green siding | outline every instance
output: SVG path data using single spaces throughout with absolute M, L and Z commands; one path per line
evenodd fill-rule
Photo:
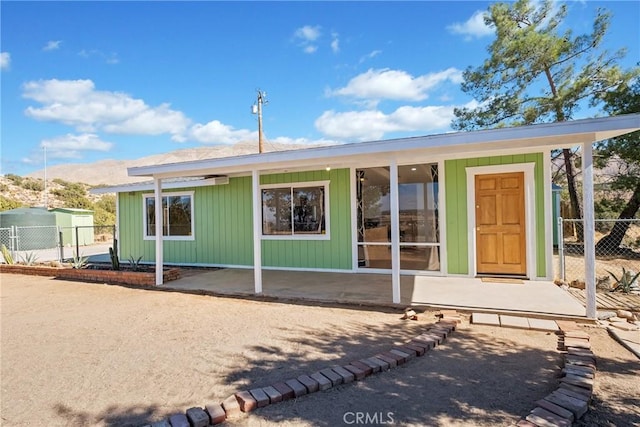
M 194 240 L 164 240 L 164 261 L 168 263 L 239 265 L 251 265 L 253 261 L 253 241 L 251 233 L 252 218 L 251 213 L 251 177 L 231 178 L 229 184 L 225 185 L 165 190 L 166 193 L 185 191 L 194 191 L 193 204 Z M 155 241 L 143 239 L 143 192 L 119 193 L 119 207 L 120 221 L 119 228 L 121 255 L 122 259 L 143 256 L 143 261 L 153 261 L 155 257 Z
M 252 195 L 251 177 L 231 178 L 227 185 L 165 190 L 166 193 L 185 191 L 194 191 L 193 208 L 195 240 L 164 240 L 164 262 L 170 263 L 253 266 Z M 329 181 L 330 240 L 264 240 L 262 246 L 263 266 L 335 269 L 351 269 L 350 177 L 348 168 L 329 171 L 315 171 L 261 176 L 261 184 L 291 183 L 313 181 Z M 143 260 L 151 262 L 155 259 L 155 241 L 143 239 L 143 192 L 118 193 L 120 249 L 122 259 L 143 256 Z
M 262 247 L 263 265 L 274 267 L 333 269 L 352 269 L 351 242 L 350 173 L 349 169 L 337 169 L 329 171 L 322 170 L 284 174 L 261 175 L 261 185 L 276 184 L 283 184 L 316 181 L 330 181 L 329 188 L 329 230 L 330 240 L 264 240 Z
M 468 199 L 466 175 L 465 169 L 469 167 L 526 163 L 535 163 L 534 173 L 535 189 L 535 227 L 534 236 L 537 250 L 536 257 L 537 269 L 536 273 L 538 277 L 546 277 L 545 238 L 544 215 L 544 189 L 543 166 L 544 158 L 542 153 L 531 153 L 533 154 L 499 156 L 452 160 L 445 161 L 445 199 L 447 216 L 446 221 L 448 274 L 469 274 L 468 267 L 468 260 L 470 255 L 468 249 L 468 240 L 467 203 Z

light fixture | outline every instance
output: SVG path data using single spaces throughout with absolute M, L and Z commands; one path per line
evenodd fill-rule
M 326 171 L 330 171 L 331 169 L 330 165 L 329 167 L 328 165 L 325 169 Z
M 415 171 L 418 169 L 416 167 L 412 167 L 411 170 L 411 171 Z

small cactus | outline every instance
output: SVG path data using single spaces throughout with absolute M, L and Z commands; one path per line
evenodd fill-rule
M 109 252 L 113 270 L 120 270 L 120 262 L 118 256 L 118 243 L 117 239 L 114 239 L 113 245 L 114 246 L 109 248 Z

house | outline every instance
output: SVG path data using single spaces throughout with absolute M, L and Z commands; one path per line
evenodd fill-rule
M 583 157 L 585 230 L 593 230 L 592 143 L 640 129 L 640 114 L 568 122 L 415 137 L 130 168 L 128 175 L 153 178 L 153 183 L 116 186 L 94 192 L 117 192 L 118 224 L 121 254 L 155 262 L 158 267 L 168 264 L 254 268 L 255 292 L 262 293 L 262 269 L 353 272 L 378 272 L 392 274 L 393 302 L 400 302 L 400 274 L 475 277 L 483 275 L 517 277 L 539 280 L 552 280 L 553 224 L 550 155 L 553 149 L 581 147 Z M 593 233 L 586 233 L 586 260 L 594 259 Z M 591 310 L 595 317 L 595 284 Z M 159 267 L 156 282 L 163 283 Z

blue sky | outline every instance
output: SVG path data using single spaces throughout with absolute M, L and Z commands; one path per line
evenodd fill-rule
M 258 88 L 268 93 L 263 122 L 266 141 L 287 143 L 352 142 L 449 132 L 454 107 L 477 103 L 459 89 L 464 68 L 481 65 L 494 33 L 481 22 L 489 2 L 4 2 L 0 3 L 1 21 L 1 173 L 26 174 L 43 168 L 43 146 L 47 147 L 47 165 L 113 159 L 132 159 L 178 149 L 257 140 L 257 118 L 250 113 Z M 611 50 L 627 47 L 628 51 L 622 67 L 631 67 L 640 60 L 640 1 L 570 1 L 567 25 L 576 35 L 589 32 L 598 6 L 608 9 L 614 15 L 604 45 Z M 584 109 L 578 115 L 586 117 L 598 113 Z

